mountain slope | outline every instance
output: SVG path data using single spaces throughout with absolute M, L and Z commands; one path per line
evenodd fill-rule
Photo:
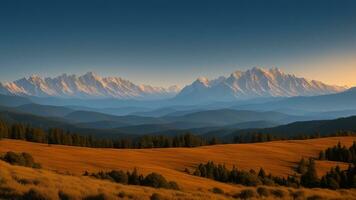
M 270 134 L 275 136 L 286 137 L 290 137 L 304 135 L 310 135 L 314 134 L 327 135 L 345 131 L 350 132 L 356 132 L 356 116 L 351 116 L 353 117 L 342 118 L 331 120 L 322 120 L 306 121 L 296 122 L 285 125 L 270 128 L 258 129 L 254 129 L 238 130 L 231 134 L 225 137 L 230 139 L 235 136 L 254 133 L 259 133 Z
M 335 111 L 340 110 L 351 110 L 356 109 L 356 88 L 352 88 L 340 93 L 324 95 L 308 97 L 295 97 L 284 99 L 279 101 L 263 103 L 259 104 L 241 105 L 235 106 L 231 108 L 235 109 L 260 110 L 267 110 L 290 109 L 294 109 L 315 112 Z
M 89 72 L 84 75 L 80 76 L 63 74 L 63 75 L 53 78 L 43 78 L 34 75 L 28 78 L 24 78 L 8 83 L 0 85 L 0 93 L 7 94 L 42 97 L 90 98 L 106 98 L 129 99 L 155 99 L 172 97 L 179 91 L 178 87 L 174 86 L 167 88 L 148 86 L 150 85 L 137 85 L 127 80 L 117 77 L 101 77 L 92 72 Z
M 64 117 L 64 118 L 73 122 L 80 123 L 86 123 L 97 122 L 102 121 L 106 123 L 111 122 L 109 121 L 118 123 L 118 127 L 122 125 L 136 125 L 154 123 L 160 123 L 164 122 L 159 118 L 145 117 L 131 115 L 121 116 L 110 115 L 102 113 L 86 111 L 74 111 L 65 116 Z
M 310 96 L 334 93 L 340 92 L 347 89 L 343 87 L 327 85 L 321 82 L 313 80 L 308 80 L 304 78 L 300 78 L 290 74 L 286 74 L 276 68 L 274 68 L 267 70 L 255 67 L 244 72 L 240 71 L 233 72 L 229 77 L 223 77 L 213 80 L 209 80 L 203 77 L 198 79 L 190 85 L 186 86 L 176 97 L 176 100 L 197 102 L 212 101 L 229 101 L 254 98 L 267 97 L 281 97 L 304 96 Z
M 253 121 L 273 121 L 277 122 L 285 119 L 291 117 L 291 116 L 282 113 L 274 112 L 260 112 L 243 110 L 221 109 L 216 110 L 211 110 L 195 112 L 180 116 L 168 116 L 163 118 L 172 121 L 180 122 L 201 123 L 207 123 L 211 126 L 220 126 L 231 125 L 233 124 Z
M 24 105 L 23 105 L 16 107 L 16 109 L 22 112 L 30 113 L 36 115 L 40 116 L 57 117 L 62 117 L 74 111 L 74 110 L 71 109 L 66 107 L 57 106 L 53 106 L 34 104 L 26 104 Z
M 4 95 L 0 94 L 0 105 L 3 106 L 13 107 L 32 103 L 29 99 L 22 97 L 10 95 Z

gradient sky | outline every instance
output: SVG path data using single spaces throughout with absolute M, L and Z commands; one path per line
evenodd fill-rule
M 167 86 L 177 84 L 182 86 L 189 83 L 200 76 L 215 77 L 227 75 L 236 70 L 242 70 L 256 66 L 269 67 L 276 66 L 287 72 L 333 84 L 356 86 L 356 0 L 283 0 L 209 1 L 188 0 L 140 1 L 98 1 L 69 1 L 1 0 L 0 5 L 0 81 L 8 81 L 33 74 L 45 76 L 53 76 L 65 73 L 81 74 L 91 70 L 101 75 L 119 76 L 137 83 L 144 83 L 160 86 Z

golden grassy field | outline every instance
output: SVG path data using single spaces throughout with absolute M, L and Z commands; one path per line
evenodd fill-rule
M 128 193 L 137 194 L 145 199 L 157 189 L 133 186 L 126 186 L 80 176 L 84 171 L 95 172 L 102 170 L 118 169 L 129 170 L 136 168 L 142 173 L 157 172 L 161 174 L 169 180 L 176 181 L 183 190 L 179 192 L 159 189 L 159 193 L 166 195 L 169 199 L 200 199 L 216 199 L 229 197 L 219 195 L 215 195 L 208 191 L 215 187 L 219 187 L 228 193 L 232 194 L 246 187 L 221 183 L 211 180 L 190 175 L 183 172 L 185 168 L 193 169 L 194 165 L 212 160 L 217 163 L 224 163 L 228 166 L 236 165 L 238 168 L 258 170 L 262 166 L 268 174 L 270 171 L 273 175 L 286 176 L 294 173 L 293 168 L 302 157 L 317 157 L 319 151 L 336 144 L 340 141 L 344 145 L 350 146 L 356 137 L 332 137 L 319 139 L 280 141 L 251 144 L 241 144 L 219 145 L 191 148 L 147 149 L 99 149 L 53 145 L 49 146 L 45 144 L 32 143 L 16 140 L 0 140 L 0 153 L 11 151 L 30 153 L 42 166 L 44 170 L 37 170 L 20 167 L 10 166 L 5 163 L 0 163 L 1 172 L 5 176 L 21 191 L 26 190 L 27 186 L 16 186 L 16 180 L 13 180 L 13 175 L 33 179 L 38 178 L 44 180 L 44 184 L 49 184 L 48 188 L 43 187 L 42 190 L 47 189 L 53 193 L 58 193 L 58 189 L 76 193 L 84 193 L 90 191 L 102 191 L 115 196 L 114 191 L 123 190 Z M 303 189 L 306 194 L 319 193 L 323 196 L 348 199 L 356 196 L 356 190 L 346 190 L 334 191 L 318 189 L 314 190 Z M 346 164 L 324 161 L 317 162 L 318 173 L 321 175 L 337 164 L 345 168 Z M 288 188 L 283 188 L 286 192 Z
M 106 199 L 124 199 L 147 200 L 155 193 L 159 193 L 164 199 L 171 200 L 213 200 L 234 199 L 233 195 L 238 193 L 243 190 L 248 189 L 256 190 L 257 188 L 240 186 L 235 186 L 224 194 L 215 194 L 208 190 L 183 190 L 179 191 L 163 189 L 156 189 L 148 187 L 127 185 L 119 184 L 104 180 L 99 180 L 83 176 L 78 176 L 58 174 L 44 169 L 35 169 L 10 165 L 0 160 L 0 192 L 7 191 L 17 194 L 22 194 L 32 189 L 34 189 L 49 199 L 59 200 L 59 193 L 63 193 L 69 196 L 73 200 L 79 200 L 89 196 L 94 196 L 100 194 L 105 194 Z M 283 187 L 265 187 L 271 192 L 277 190 L 281 191 L 284 195 L 283 199 L 292 199 L 290 195 L 293 192 L 301 192 L 305 198 L 314 196 L 316 195 L 320 197 L 334 199 L 355 199 L 356 194 L 356 190 L 342 190 L 336 191 L 321 189 L 295 189 Z M 272 194 L 265 199 L 277 199 Z

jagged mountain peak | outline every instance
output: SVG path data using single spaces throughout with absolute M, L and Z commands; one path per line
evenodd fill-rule
M 197 87 L 198 80 L 182 89 L 182 91 L 175 97 L 178 99 L 182 98 L 187 99 L 191 98 L 191 101 L 229 101 L 241 99 L 246 99 L 262 97 L 281 97 L 304 96 L 309 96 L 335 93 L 343 91 L 348 88 L 338 86 L 328 85 L 319 81 L 311 80 L 296 76 L 292 74 L 288 74 L 276 67 L 268 69 L 258 67 L 254 67 L 245 71 L 236 71 L 230 74 L 230 76 L 226 78 L 225 77 L 211 80 L 204 80 L 200 79 L 199 82 L 204 83 L 205 87 Z
M 101 79 L 101 76 L 100 76 L 94 72 L 88 72 L 83 75 L 79 77 L 87 78 L 96 79 Z
M 284 72 L 278 68 L 272 68 L 268 69 L 259 67 L 254 67 L 244 71 L 239 70 L 232 73 L 227 77 L 222 76 L 215 79 L 209 79 L 205 77 L 200 77 L 191 84 L 181 89 L 175 85 L 168 88 L 158 87 L 143 84 L 137 85 L 128 80 L 116 76 L 103 77 L 93 72 L 88 72 L 82 75 L 78 76 L 74 74 L 70 75 L 64 73 L 56 77 L 47 77 L 45 78 L 35 75 L 4 84 L 0 84 L 0 93 L 5 94 L 21 95 L 43 97 L 85 98 L 106 98 L 129 99 L 157 99 L 168 98 L 176 96 L 176 101 L 183 98 L 188 101 L 228 101 L 264 97 L 278 97 L 309 96 L 327 94 L 341 92 L 348 88 L 338 86 L 328 85 L 316 80 L 310 80 L 290 74 Z
M 178 93 L 177 89 L 159 87 L 155 87 L 147 85 L 137 85 L 120 77 L 102 77 L 94 72 L 88 72 L 79 76 L 74 74 L 70 75 L 64 73 L 56 77 L 47 77 L 43 78 L 37 75 L 32 75 L 27 78 L 23 78 L 3 85 L 0 90 L 1 93 L 7 93 L 17 95 L 21 95 L 43 97 L 49 97 L 80 98 L 107 98 L 130 99 L 156 99 L 172 97 Z
M 199 84 L 203 85 L 207 87 L 209 86 L 209 79 L 205 77 L 199 77 L 195 82 L 195 84 Z

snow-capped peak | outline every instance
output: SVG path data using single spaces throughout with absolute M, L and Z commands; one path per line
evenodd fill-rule
M 53 78 L 49 77 L 43 78 L 37 75 L 32 75 L 27 78 L 23 78 L 16 81 L 3 84 L 0 89 L 0 93 L 7 93 L 17 95 L 21 95 L 43 97 L 48 97 L 81 98 L 107 98 L 130 99 L 155 99 L 172 97 L 178 93 L 178 87 L 162 88 L 164 87 L 155 87 L 147 85 L 137 85 L 127 80 L 117 77 L 102 77 L 93 72 L 88 72 L 85 74 L 80 76 L 63 74 Z
M 192 84 L 185 87 L 177 96 L 177 98 L 183 97 L 187 99 L 190 97 L 197 100 L 202 100 L 227 101 L 239 99 L 247 99 L 261 97 L 281 97 L 304 96 L 309 96 L 326 94 L 340 92 L 348 88 L 337 86 L 327 85 L 319 81 L 312 80 L 308 80 L 304 78 L 299 78 L 294 75 L 285 73 L 281 70 L 277 68 L 266 69 L 258 67 L 254 67 L 245 71 L 234 71 L 228 78 L 222 77 L 213 80 L 199 79 Z M 204 84 L 206 87 L 197 88 L 197 81 Z
M 199 77 L 196 81 L 197 84 L 201 84 L 207 87 L 209 86 L 209 79 L 205 77 Z

